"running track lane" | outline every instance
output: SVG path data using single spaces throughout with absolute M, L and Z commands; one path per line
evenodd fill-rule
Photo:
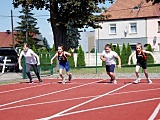
M 132 89 L 135 88 L 141 88 L 140 92 L 144 92 L 144 90 L 148 88 L 152 88 L 152 90 L 148 89 L 149 93 L 157 93 L 158 89 L 159 86 L 154 86 L 157 84 L 150 85 L 146 84 L 130 85 L 122 89 L 116 90 L 118 91 L 112 91 L 119 88 L 125 84 L 120 84 L 116 85 L 106 84 L 95 82 L 95 83 L 69 90 L 61 92 L 57 93 L 59 94 L 54 94 L 51 98 L 54 99 L 53 97 L 56 96 L 57 100 L 59 99 L 59 102 L 43 103 L 41 101 L 41 105 L 39 104 L 31 105 L 27 106 L 29 107 L 23 106 L 20 108 L 16 107 L 12 109 L 1 110 L 1 113 L 7 114 L 8 113 L 13 114 L 12 120 L 14 116 L 18 117 L 19 118 L 26 119 L 24 118 L 30 119 L 43 118 L 41 117 L 35 117 L 38 116 L 44 116 L 44 117 L 48 116 L 52 116 L 54 112 L 54 115 L 57 116 L 53 119 L 57 119 L 64 120 L 70 118 L 78 119 L 76 120 L 83 118 L 91 118 L 91 114 L 93 117 L 93 119 L 97 117 L 100 118 L 102 117 L 102 120 L 108 118 L 109 118 L 108 109 L 109 108 L 109 113 L 115 113 L 115 108 L 117 109 L 120 105 L 120 108 L 118 109 L 122 109 L 124 104 L 124 107 L 126 107 L 124 103 L 128 103 L 129 105 L 133 105 L 129 103 L 131 103 L 137 100 L 135 99 L 134 99 L 130 96 L 129 97 L 131 101 L 124 99 L 128 97 L 124 93 L 128 91 L 132 91 L 130 95 L 135 93 L 139 94 L 136 89 Z M 42 100 L 41 98 L 45 99 L 44 101 L 51 97 L 49 96 L 51 95 L 42 97 L 34 99 L 38 102 Z M 112 93 L 113 94 L 112 92 L 121 92 L 120 91 L 125 95 L 123 96 L 117 94 L 113 95 L 110 95 Z M 27 105 L 28 104 L 24 104 L 29 101 L 32 102 L 36 102 L 31 100 L 27 100 L 23 102 L 19 102 L 23 105 Z M 143 99 L 147 99 L 142 97 L 137 98 L 138 101 L 142 101 L 141 103 L 143 103 Z M 15 111 L 18 111 L 19 115 L 21 112 L 22 116 L 16 116 L 17 115 Z M 112 99 L 117 99 L 121 100 L 118 104 L 117 102 Z M 64 95 L 67 95 L 70 100 L 65 100 L 63 99 L 67 97 Z M 65 86 L 66 87 L 71 88 L 71 84 L 69 85 L 65 85 Z M 150 103 L 152 100 L 155 105 L 157 103 L 152 99 L 151 98 Z M 71 98 L 76 97 L 77 94 L 74 94 L 74 93 L 78 93 L 77 98 L 73 99 Z M 154 90 L 153 91 L 153 86 L 158 88 Z M 119 113 L 123 112 L 122 111 L 126 111 L 126 109 L 124 110 L 120 110 L 121 112 L 117 112 Z M 17 105 L 17 103 L 14 103 L 12 107 Z M 130 111 L 131 108 L 127 108 L 127 111 Z M 114 107 L 106 107 L 105 109 L 105 106 L 112 106 Z M 64 86 L 64 85 L 61 85 L 60 88 L 64 87 Z M 111 92 L 109 95 L 107 92 Z M 9 106 L 5 106 L 6 109 Z M 104 109 L 98 109 L 102 107 Z M 120 115 L 116 117 L 120 118 Z M 86 101 L 90 101 L 91 102 L 86 102 Z M 69 109 L 69 108 L 73 108 L 74 109 Z M 87 109 L 91 109 L 92 110 L 87 110 Z M 81 84 L 77 84 L 75 85 L 79 85 Z M 142 96 L 141 94 L 138 96 Z M 99 113 L 103 113 L 102 115 Z M 44 88 L 48 88 L 48 85 L 47 87 Z M 78 82 L 81 83 L 81 81 Z M 22 92 L 24 92 L 23 89 Z M 109 103 L 107 102 L 110 101 Z

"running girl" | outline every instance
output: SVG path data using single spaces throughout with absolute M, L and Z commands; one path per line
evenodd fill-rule
M 148 54 L 152 55 L 152 56 L 154 59 L 155 62 L 155 59 L 152 53 L 153 52 L 143 50 L 141 43 L 137 43 L 136 47 L 136 51 L 135 51 L 129 56 L 128 65 L 130 65 L 130 61 L 133 56 L 136 55 L 136 58 L 137 60 L 135 72 L 137 79 L 134 81 L 132 82 L 136 84 L 140 82 L 139 73 L 138 75 L 140 67 L 142 67 L 144 73 L 147 80 L 150 85 L 152 82 L 148 76 L 147 69 L 147 58 L 146 54 Z
M 69 76 L 68 80 L 70 81 L 72 78 L 72 74 L 70 72 L 70 66 L 69 65 L 67 56 L 73 56 L 74 49 L 71 49 L 71 53 L 69 53 L 65 51 L 64 52 L 64 47 L 61 45 L 58 46 L 58 51 L 53 57 L 51 60 L 51 64 L 52 64 L 54 59 L 57 57 L 58 57 L 59 63 L 59 74 L 62 79 L 62 84 L 65 84 L 66 81 L 63 75 L 62 76 L 63 70 L 64 68 L 66 70 L 66 74 Z
M 26 43 L 24 43 L 23 48 L 23 49 L 20 54 L 19 58 L 18 62 L 19 60 L 19 69 L 22 70 L 21 61 L 23 55 L 26 59 L 26 73 L 30 81 L 29 82 L 29 83 L 33 83 L 33 82 L 30 72 L 30 67 L 32 67 L 39 81 L 39 82 L 43 82 L 42 81 L 39 74 L 37 67 L 37 65 L 41 65 L 40 64 L 39 56 L 32 50 L 28 48 L 28 44 Z M 37 58 L 37 62 L 36 60 Z
M 119 62 L 118 67 L 119 68 L 121 68 L 121 60 L 119 56 L 116 52 L 111 50 L 111 46 L 108 44 L 106 44 L 105 47 L 105 49 L 102 53 L 100 57 L 101 60 L 106 62 L 106 71 L 108 75 L 109 75 L 111 79 L 110 78 L 110 83 L 114 82 L 112 83 L 117 84 L 117 82 L 115 78 L 114 70 L 116 66 L 116 59 L 115 58 L 119 59 L 118 60 L 118 64 Z

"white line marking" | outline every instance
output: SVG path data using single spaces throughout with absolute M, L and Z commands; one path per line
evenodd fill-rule
M 12 102 L 0 105 L 0 107 L 2 107 L 13 104 L 25 101 L 37 98 L 49 95 L 62 92 L 65 91 L 66 91 L 77 88 L 85 86 L 98 82 L 102 81 L 103 80 L 100 80 L 96 81 L 89 83 L 84 84 L 73 87 L 61 90 L 52 92 L 51 93 L 43 94 L 41 95 L 28 98 L 19 100 Z
M 1 91 L 0 94 L 10 92 L 22 90 L 32 88 L 41 86 L 51 84 L 49 83 L 45 84 L 41 84 L 34 86 L 27 87 L 16 89 L 4 91 Z
M 65 110 L 51 116 L 45 118 L 41 118 L 38 120 L 48 120 L 59 116 L 64 113 L 74 109 L 88 103 L 100 98 L 105 96 L 111 93 L 121 89 L 133 83 L 129 83 L 129 84 L 124 85 L 118 88 L 108 92 L 104 94 L 98 96 L 87 101 L 81 103 L 75 106 L 69 108 Z
M 88 109 L 77 111 L 64 114 L 62 114 L 58 116 L 55 117 L 58 117 L 70 115 L 81 113 L 86 112 L 97 110 L 102 109 L 114 107 L 120 106 L 133 104 L 145 102 L 152 101 L 160 99 L 160 97 L 156 98 L 154 98 L 142 100 L 130 102 L 125 103 L 127 102 L 124 103 L 116 104 L 105 106 L 99 107 Z
M 149 118 L 148 120 L 154 120 L 160 110 L 160 102 L 152 114 Z
M 30 104 L 17 106 L 5 108 L 0 109 L 1 110 L 15 109 L 18 108 L 32 106 L 41 105 L 54 103 L 63 102 L 75 100 L 84 99 L 96 97 L 100 96 L 101 95 L 96 95 L 94 96 L 86 96 L 75 98 L 66 99 L 62 100 L 58 100 L 45 102 Z M 160 88 L 155 88 L 157 89 L 149 89 L 145 90 L 133 91 L 124 92 L 116 93 L 108 94 L 109 96 L 116 95 L 127 94 L 141 92 L 146 92 L 155 90 L 159 90 Z

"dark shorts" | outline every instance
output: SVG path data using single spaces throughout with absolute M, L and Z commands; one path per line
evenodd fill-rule
M 117 65 L 113 64 L 111 65 L 106 65 L 106 72 L 114 72 L 115 66 Z
M 136 65 L 142 67 L 143 69 L 147 69 L 147 65 L 146 61 L 142 62 L 138 62 L 138 60 Z
M 70 67 L 68 61 L 64 61 L 66 62 L 59 62 L 59 68 L 61 69 L 65 69 L 67 73 L 70 69 Z

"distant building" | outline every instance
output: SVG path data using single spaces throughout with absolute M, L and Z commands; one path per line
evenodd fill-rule
M 81 45 L 83 50 L 85 53 L 88 52 L 89 52 L 93 49 L 94 49 L 95 34 L 95 32 L 93 31 L 89 31 L 83 30 L 85 31 L 81 31 L 80 34 L 81 37 L 79 41 L 79 45 Z
M 144 46 L 148 46 L 146 45 L 151 44 L 154 51 L 160 51 L 160 4 L 156 4 L 154 5 L 153 6 L 151 2 L 146 3 L 146 0 L 116 0 L 116 1 L 113 5 L 108 8 L 106 12 L 102 13 L 104 15 L 110 15 L 112 16 L 108 19 L 99 23 L 102 27 L 102 29 L 95 29 L 95 33 L 96 47 L 99 53 L 100 52 L 104 49 L 105 44 L 110 43 L 108 44 L 112 43 L 113 45 L 117 45 L 117 42 L 121 47 L 123 43 L 128 44 L 128 42 L 131 46 L 133 51 L 135 49 L 135 45 L 140 42 Z

